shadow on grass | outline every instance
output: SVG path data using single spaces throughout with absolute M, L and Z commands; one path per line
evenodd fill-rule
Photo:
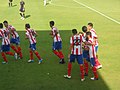
M 25 17 L 26 19 L 30 17 L 32 15 L 26 15 Z
M 108 86 L 104 80 L 100 73 L 99 74 L 99 80 L 95 81 L 91 81 L 90 78 L 92 74 L 91 70 L 89 71 L 89 75 L 84 82 L 82 82 L 80 81 L 79 72 L 79 67 L 77 64 L 77 62 L 73 63 L 72 74 L 72 79 L 68 80 L 68 79 L 63 78 L 63 76 L 67 71 L 67 63 L 68 59 L 67 59 L 69 44 L 69 40 L 71 35 L 71 31 L 69 30 L 66 31 L 60 30 L 60 33 L 63 41 L 62 46 L 63 44 L 63 50 L 62 50 L 65 56 L 65 58 L 66 64 L 62 65 L 59 65 L 58 62 L 60 62 L 56 59 L 59 59 L 53 54 L 51 49 L 52 47 L 52 39 L 49 35 L 50 30 L 48 31 L 37 31 L 38 35 L 37 40 L 37 50 L 40 54 L 42 57 L 44 61 L 44 63 L 40 65 L 37 65 L 37 59 L 35 58 L 36 59 L 34 63 L 30 64 L 28 64 L 26 60 L 28 60 L 29 56 L 29 50 L 28 52 L 29 45 L 29 41 L 27 40 L 25 40 L 25 31 L 20 31 L 18 32 L 20 36 L 22 52 L 23 52 L 23 60 L 21 60 L 17 62 L 13 62 L 13 58 L 9 58 L 9 62 L 11 62 L 7 65 L 0 65 L 0 72 L 2 72 L 0 75 L 1 79 L 0 86 L 1 90 L 24 90 L 30 90 L 28 89 L 35 90 L 41 90 L 39 89 L 46 90 L 110 90 Z M 7 87 L 3 87 L 6 85 L 7 85 Z M 2 59 L 0 56 L 0 60 Z M 50 73 L 48 76 L 48 72 Z
M 16 7 L 17 5 L 16 4 L 11 7 Z

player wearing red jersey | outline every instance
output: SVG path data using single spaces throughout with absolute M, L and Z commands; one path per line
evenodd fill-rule
M 82 52 L 82 42 L 84 42 L 83 37 L 82 39 L 82 35 L 78 35 L 77 32 L 77 30 L 75 29 L 72 30 L 73 35 L 70 39 L 70 53 L 72 53 L 68 55 L 69 60 L 70 59 L 68 63 L 68 71 L 67 75 L 64 75 L 64 77 L 69 79 L 70 77 L 71 79 L 71 72 L 72 66 L 72 62 L 75 62 L 75 58 L 76 59 L 79 65 L 81 74 L 81 81 L 84 81 L 85 80 L 84 75 L 83 61 Z
M 83 75 L 88 76 L 88 68 L 89 56 L 89 51 L 88 47 L 84 42 L 83 47 L 83 54 L 84 66 L 85 74 Z M 86 36 L 87 28 L 88 27 L 84 26 L 82 28 L 83 33 L 82 34 L 83 39 L 84 37 L 84 40 L 86 40 Z
M 0 36 L 2 39 L 1 53 L 2 56 L 4 60 L 5 61 L 1 63 L 6 64 L 8 63 L 7 57 L 6 59 L 6 55 L 9 55 L 14 56 L 14 54 L 16 59 L 17 59 L 16 55 L 14 53 L 10 52 L 10 46 L 9 33 L 7 30 L 3 29 L 3 25 L 4 24 L 0 23 Z
M 15 28 L 11 25 L 9 25 L 7 21 L 4 21 L 3 23 L 6 28 L 6 29 L 11 35 L 12 36 L 10 40 L 10 46 L 17 54 L 17 56 L 18 54 L 21 60 L 23 58 L 20 45 L 20 41 L 19 36 Z M 14 46 L 15 43 L 16 46 Z
M 96 65 L 97 70 L 98 69 L 103 67 L 102 66 L 99 61 L 98 58 L 97 51 L 98 53 L 98 38 L 96 32 L 93 28 L 93 24 L 92 23 L 88 23 L 88 26 L 87 27 L 90 32 L 91 32 L 92 36 L 93 40 L 94 38 L 95 45 L 96 57 L 96 61 L 95 59 Z
M 92 66 L 92 70 L 94 74 L 94 77 L 91 78 L 91 80 L 98 80 L 97 68 L 95 66 L 96 64 L 95 59 L 96 61 L 96 56 L 95 45 L 92 43 L 94 43 L 94 39 L 92 37 L 92 33 L 91 32 L 87 32 L 86 35 L 86 39 L 89 44 L 88 43 L 89 51 L 90 62 Z
M 52 36 L 53 40 L 53 48 L 52 49 L 54 54 L 58 56 L 60 58 L 60 62 L 58 63 L 63 64 L 65 63 L 64 58 L 64 56 L 62 52 L 62 40 L 59 33 L 58 29 L 54 26 L 54 21 L 50 21 L 49 24 L 50 22 L 50 26 L 52 30 L 51 31 L 50 35 Z
M 26 39 L 29 39 L 30 44 L 29 49 L 30 56 L 30 60 L 28 60 L 28 63 L 34 62 L 33 55 L 33 53 L 36 55 L 39 60 L 38 64 L 41 64 L 42 62 L 42 58 L 41 58 L 39 53 L 37 52 L 36 47 L 36 38 L 37 34 L 34 30 L 30 28 L 30 24 L 25 24 L 26 34 Z

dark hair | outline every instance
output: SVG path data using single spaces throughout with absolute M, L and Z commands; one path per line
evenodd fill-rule
M 3 28 L 3 24 L 1 22 L 0 24 L 0 28 Z
M 72 32 L 74 35 L 77 34 L 77 29 L 72 29 Z
M 50 21 L 50 25 L 54 26 L 55 22 L 54 24 L 54 21 Z
M 27 28 L 30 28 L 30 24 L 26 23 L 28 24 L 25 24 L 26 29 Z
M 5 20 L 3 23 L 7 23 L 9 22 Z
M 93 23 L 88 23 L 89 26 L 93 27 Z
M 87 31 L 89 32 L 86 32 L 86 35 L 88 35 L 92 36 L 91 32 Z
M 88 27 L 84 26 L 83 25 L 82 30 L 84 33 L 87 32 L 87 28 Z

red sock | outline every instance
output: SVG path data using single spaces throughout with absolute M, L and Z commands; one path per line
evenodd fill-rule
M 101 65 L 98 59 L 96 57 L 95 62 L 95 66 L 97 66 Z
M 85 72 L 87 75 L 88 73 L 88 62 L 84 62 Z
M 22 56 L 21 47 L 18 47 L 18 51 L 19 51 L 20 58 L 24 57 Z
M 30 55 L 30 60 L 33 60 L 33 52 L 31 51 L 29 51 Z
M 59 57 L 61 59 L 62 59 L 60 54 L 58 54 L 60 53 L 55 50 L 52 52 Z
M 82 80 L 84 77 L 84 69 L 83 65 L 80 65 L 80 66 L 81 78 Z
M 1 54 L 5 62 L 9 62 L 8 61 L 4 52 L 1 53 Z
M 69 62 L 68 65 L 68 76 L 72 76 L 71 75 L 72 63 Z
M 12 45 L 11 48 L 17 53 L 19 53 L 19 51 L 15 48 L 16 47 Z
M 97 79 L 98 77 L 97 70 L 95 66 L 91 68 L 93 69 L 92 70 L 95 78 Z
M 60 56 L 63 60 L 64 56 L 63 53 L 61 52 L 63 51 L 59 51 Z
M 8 55 L 14 56 L 14 53 L 9 51 L 10 52 L 4 52 Z
M 35 54 L 40 61 L 41 59 L 41 58 L 38 52 L 36 50 Z

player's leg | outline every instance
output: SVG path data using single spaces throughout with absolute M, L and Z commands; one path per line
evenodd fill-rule
M 8 0 L 9 7 L 11 7 L 11 0 Z
M 2 51 L 1 54 L 4 60 L 3 64 L 6 64 L 8 61 L 6 57 L 6 53 L 8 55 L 14 56 L 14 53 L 10 52 L 10 45 L 2 45 L 1 50 Z M 16 57 L 15 59 L 17 59 Z
M 98 80 L 98 76 L 96 67 L 95 66 L 95 58 L 90 58 L 90 62 L 92 66 L 92 71 L 94 75 L 95 76 L 90 79 L 92 80 Z
M 17 39 L 15 39 L 11 38 L 10 42 L 10 46 L 15 52 L 15 58 L 17 58 L 17 56 L 19 53 L 18 49 L 16 48 L 17 47 L 13 45 L 16 44 Z
M 16 45 L 18 52 L 18 54 L 21 60 L 23 57 L 20 45 Z
M 19 15 L 20 14 L 22 20 L 23 15 L 20 9 Z
M 61 59 L 61 56 L 57 49 L 58 49 L 57 46 L 58 48 L 58 43 L 57 42 L 53 42 L 53 46 L 52 49 L 53 53 Z
M 40 55 L 36 49 L 36 43 L 35 43 L 31 45 L 31 49 L 32 51 L 37 57 L 39 61 L 38 65 L 39 64 L 43 63 L 42 62 L 42 59 Z
M 4 46 L 5 49 L 4 48 L 5 53 L 5 54 L 9 55 L 14 56 L 14 53 L 12 52 L 10 52 L 10 45 L 5 45 L 5 48 Z
M 61 41 L 57 43 L 57 48 L 60 55 L 60 63 L 63 64 L 65 63 L 64 58 L 64 56 L 62 50 L 62 42 Z
M 33 49 L 32 51 L 33 47 L 32 49 L 32 44 L 30 44 L 29 49 L 29 58 L 28 63 L 30 63 L 34 62 L 33 53 Z
M 83 63 L 83 59 L 82 55 L 78 55 L 76 56 L 77 60 L 78 63 L 80 68 L 80 71 L 81 75 L 80 73 L 81 79 L 81 81 L 84 81 L 85 80 L 84 75 L 84 68 Z
M 10 45 L 6 45 L 6 50 L 5 51 L 7 52 L 5 52 L 7 55 L 14 56 L 17 61 L 17 53 L 10 52 Z
M 44 0 L 44 6 L 48 5 L 47 4 L 47 0 Z
M 41 64 L 43 59 L 41 57 L 39 53 L 37 53 L 39 52 L 35 50 L 33 51 L 34 53 L 37 57 L 39 61 L 38 64 Z
M 69 59 L 68 66 L 67 75 L 64 75 L 64 77 L 70 79 L 71 77 L 72 64 L 72 62 L 76 62 L 75 61 L 76 56 L 71 54 L 70 57 L 70 61 Z
M 87 58 L 88 60 L 89 51 L 83 50 L 83 56 L 84 66 L 85 74 L 83 75 L 88 76 L 88 63 Z
M 24 11 L 20 9 L 20 15 L 22 20 L 26 19 L 25 18 L 25 14 Z
M 97 53 L 98 49 L 98 46 L 95 46 L 96 55 L 95 64 L 97 65 L 95 65 L 97 69 L 101 69 L 102 68 L 102 64 L 99 62 Z
M 2 59 L 3 57 L 4 62 L 1 63 L 5 64 L 9 62 L 8 61 L 6 57 L 5 52 L 2 51 L 1 53 Z
M 17 48 L 20 59 L 24 58 L 23 57 L 20 45 L 20 41 L 19 37 L 17 38 L 16 39 L 16 43 L 15 43 Z

